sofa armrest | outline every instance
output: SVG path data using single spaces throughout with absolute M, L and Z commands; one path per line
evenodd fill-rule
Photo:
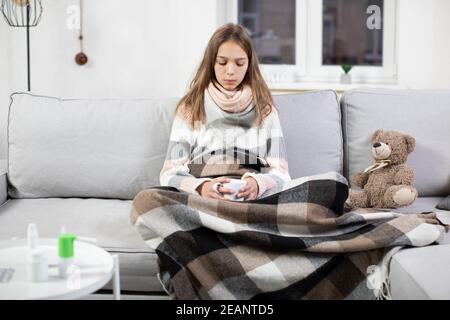
M 7 173 L 5 172 L 0 172 L 0 206 L 4 204 L 7 200 Z

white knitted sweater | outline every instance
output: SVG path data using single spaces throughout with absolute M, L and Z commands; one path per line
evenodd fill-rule
M 165 186 L 172 186 L 188 192 L 198 194 L 196 189 L 200 184 L 217 176 L 224 175 L 243 179 L 248 176 L 255 178 L 259 186 L 258 198 L 281 191 L 283 184 L 291 179 L 288 172 L 288 166 L 282 131 L 277 111 L 274 107 L 271 112 L 258 127 L 251 125 L 256 117 L 255 106 L 252 102 L 243 112 L 232 113 L 222 110 L 212 99 L 209 93 L 205 91 L 205 104 L 206 122 L 194 130 L 187 121 L 177 114 L 173 122 L 166 159 L 160 174 L 160 185 Z M 234 167 L 234 171 L 229 169 Z

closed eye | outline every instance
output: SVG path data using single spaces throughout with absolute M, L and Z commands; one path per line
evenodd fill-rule
M 219 65 L 225 66 L 227 63 L 225 62 L 218 62 Z M 244 64 L 235 64 L 239 67 L 245 66 L 244 65 Z

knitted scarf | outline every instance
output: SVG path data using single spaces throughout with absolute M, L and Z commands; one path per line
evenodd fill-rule
M 230 91 L 223 88 L 223 87 L 216 83 L 211 82 L 208 87 L 207 90 L 209 94 L 215 103 L 223 110 L 227 112 L 234 113 L 240 112 L 244 110 L 252 103 L 253 99 L 252 91 L 249 85 L 245 85 L 239 90 Z

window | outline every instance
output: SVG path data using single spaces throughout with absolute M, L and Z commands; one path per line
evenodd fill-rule
M 372 66 L 382 66 L 382 24 L 383 0 L 323 0 L 322 19 L 322 65 L 335 65 L 346 64 Z M 374 13 L 374 19 L 380 19 L 367 26 L 368 22 L 367 9 L 371 6 L 375 6 L 368 11 Z
M 238 18 L 239 23 L 245 26 L 250 32 L 260 63 L 265 64 L 295 64 L 295 0 L 280 0 L 276 1 L 270 0 L 246 0 L 239 1 Z
M 396 31 L 395 24 L 396 0 L 232 0 L 227 2 L 227 21 L 238 22 L 244 25 L 250 32 L 266 78 L 270 82 L 322 81 L 327 82 L 337 82 L 342 73 L 341 64 L 348 63 L 354 66 L 351 72 L 354 81 L 361 83 L 396 83 L 395 47 Z

